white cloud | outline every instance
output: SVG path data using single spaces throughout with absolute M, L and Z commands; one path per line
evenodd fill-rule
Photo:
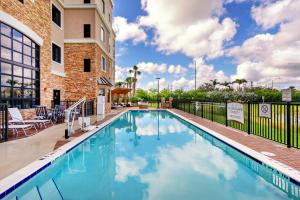
M 187 71 L 188 70 L 180 65 L 175 65 L 177 66 L 173 65 L 170 65 L 168 69 L 168 73 L 176 75 L 185 75 Z
M 231 48 L 228 52 L 228 55 L 233 56 L 238 64 L 236 74 L 232 75 L 232 79 L 239 78 L 245 78 L 250 81 L 254 81 L 270 85 L 273 80 L 277 87 L 284 87 L 288 85 L 300 86 L 300 18 L 299 20 L 300 14 L 294 14 L 294 19 L 289 15 L 293 12 L 295 4 L 296 5 L 300 6 L 300 1 L 284 0 L 283 1 L 269 2 L 265 5 L 259 7 L 253 8 L 253 16 L 258 24 L 262 25 L 265 28 L 269 28 L 274 26 L 277 24 L 281 24 L 278 32 L 273 34 L 267 33 L 263 34 L 259 34 L 246 40 L 242 45 Z
M 145 41 L 147 37 L 147 35 L 143 29 L 139 27 L 140 26 L 136 23 L 128 23 L 127 19 L 123 17 L 121 17 L 117 16 L 119 17 L 114 17 L 113 26 L 116 33 L 116 41 L 120 42 L 124 42 L 128 40 L 133 40 L 134 43 Z
M 224 54 L 223 49 L 224 43 L 232 39 L 236 32 L 236 25 L 234 21 L 229 18 L 226 18 L 220 21 L 219 16 L 224 12 L 223 5 L 224 1 L 220 0 L 203 1 L 195 0 L 189 0 L 189 3 L 186 3 L 186 0 L 177 0 L 175 4 L 172 0 L 162 0 L 158 1 L 154 0 L 142 0 L 142 4 L 143 8 L 147 14 L 146 16 L 141 16 L 139 22 L 141 25 L 153 28 L 155 35 L 153 43 L 158 46 L 158 50 L 167 53 L 181 52 L 190 57 L 201 57 L 206 56 L 209 58 L 215 58 Z M 160 17 L 162 12 L 165 17 Z
M 114 81 L 119 82 L 123 82 L 129 75 L 129 69 L 124 67 L 121 67 L 117 65 L 115 67 L 116 71 L 115 69 L 115 78 L 116 80 Z
M 132 177 L 140 175 L 140 171 L 146 167 L 147 163 L 147 162 L 144 158 L 137 156 L 136 156 L 130 160 L 124 157 L 117 157 L 116 160 L 116 171 L 115 180 L 119 182 L 126 182 L 130 176 L 131 177 Z
M 255 20 L 257 24 L 261 25 L 266 29 L 271 28 L 277 24 L 293 20 L 300 17 L 300 13 L 299 11 L 300 5 L 300 1 L 298 0 L 282 0 L 280 1 L 266 1 L 266 3 L 260 6 L 252 8 L 252 16 Z
M 149 73 L 150 74 L 161 73 L 165 73 L 167 70 L 167 65 L 165 64 L 160 64 L 149 62 L 142 62 L 137 64 L 138 68 L 143 72 Z

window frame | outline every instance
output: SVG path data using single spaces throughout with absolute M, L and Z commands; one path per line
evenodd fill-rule
M 83 71 L 87 73 L 91 72 L 91 59 L 85 58 L 83 62 L 85 63 L 83 63 L 84 67 L 83 66 L 84 70 Z M 88 63 L 86 63 L 87 61 Z M 88 64 L 88 66 L 86 65 Z
M 101 26 L 100 31 L 100 41 L 104 43 L 105 41 L 105 31 L 104 27 Z
M 84 35 L 83 33 L 84 37 L 85 38 L 91 38 L 91 24 L 84 24 L 84 31 L 83 29 Z M 89 29 L 85 29 L 88 27 L 89 27 Z M 87 31 L 89 32 L 86 32 Z
M 104 72 L 106 72 L 107 67 L 106 62 L 106 58 L 103 56 L 101 56 L 101 70 Z M 104 64 L 103 66 L 103 62 L 104 60 Z
M 52 43 L 51 47 L 52 51 L 51 50 L 52 54 L 52 62 L 59 63 L 57 64 L 62 64 L 62 47 L 56 43 L 52 41 Z M 54 45 L 59 48 L 59 54 L 60 52 L 59 57 L 59 61 L 55 60 L 54 57 L 54 51 L 53 47 Z
M 62 12 L 61 11 L 56 5 L 52 4 L 52 13 L 51 11 L 52 18 L 52 22 L 60 28 L 62 28 Z M 59 12 L 59 23 L 56 22 L 54 18 L 55 16 L 53 14 L 53 8 L 57 9 L 55 10 Z
M 104 15 L 106 10 L 105 9 L 105 0 L 102 0 L 102 12 Z

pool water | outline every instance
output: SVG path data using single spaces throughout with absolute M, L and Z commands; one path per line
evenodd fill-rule
M 129 111 L 58 160 L 4 199 L 81 199 L 99 199 L 108 200 L 112 199 L 129 200 L 138 200 L 145 199 L 153 200 L 200 199 L 211 200 L 224 199 L 232 200 L 237 199 L 241 200 L 254 199 L 268 200 L 287 199 L 299 199 L 300 191 L 298 186 L 290 182 L 286 177 L 264 165 L 257 162 L 199 129 L 166 111 Z

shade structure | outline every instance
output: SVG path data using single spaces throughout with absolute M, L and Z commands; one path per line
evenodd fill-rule
M 120 96 L 123 96 L 124 98 L 124 103 L 127 104 L 128 93 L 132 90 L 128 88 L 118 87 L 116 88 L 115 88 L 111 91 L 112 97 L 113 100 L 116 95 L 117 97 L 117 103 L 120 104 Z
M 114 85 L 108 80 L 104 77 L 100 77 L 97 79 L 97 83 L 100 85 L 103 85 L 111 87 Z

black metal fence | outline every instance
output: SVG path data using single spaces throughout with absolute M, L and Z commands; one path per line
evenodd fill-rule
M 8 105 L 6 104 L 0 104 L 0 123 L 1 121 L 0 127 L 1 131 L 0 129 L 0 140 L 3 141 L 7 141 L 8 139 Z
M 195 100 L 173 100 L 173 107 L 175 108 L 195 115 L 224 125 L 230 127 L 252 134 L 266 138 L 286 145 L 290 147 L 300 148 L 300 127 L 300 123 L 299 119 L 300 113 L 300 104 L 294 103 L 270 103 L 271 107 L 271 118 L 264 118 L 259 116 L 259 102 L 250 102 L 244 103 L 244 124 L 235 121 L 227 120 L 227 103 L 225 102 L 218 103 L 212 102 L 198 102 L 198 109 L 196 109 L 196 105 Z
M 95 107 L 94 100 L 87 100 L 86 102 L 85 111 L 85 115 L 88 116 L 94 115 L 95 111 Z M 60 106 L 62 106 L 66 109 L 73 105 L 73 104 L 77 102 L 78 101 L 72 100 L 63 100 L 65 101 L 60 101 Z M 51 107 L 54 108 L 55 108 L 54 101 L 51 102 Z M 81 113 L 81 106 L 79 109 Z

